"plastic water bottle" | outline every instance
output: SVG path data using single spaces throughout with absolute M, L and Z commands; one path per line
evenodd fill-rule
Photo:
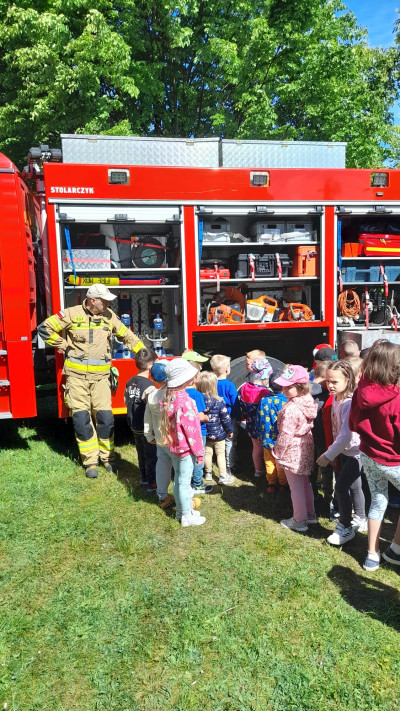
M 153 327 L 155 331 L 162 331 L 163 329 L 163 321 L 159 314 L 157 312 L 157 314 L 153 321 Z
M 122 343 L 119 343 L 116 339 L 114 342 L 114 349 L 113 358 L 120 359 L 125 359 L 134 358 L 134 354 L 129 350 L 129 348 Z M 130 314 L 122 314 L 120 318 L 121 322 L 129 329 L 131 325 L 131 318 Z

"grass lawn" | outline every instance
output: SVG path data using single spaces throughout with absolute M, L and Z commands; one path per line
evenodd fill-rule
M 250 452 L 243 439 L 240 450 L 243 473 L 234 487 L 215 487 L 215 494 L 203 498 L 202 512 L 208 517 L 204 527 L 184 529 L 156 505 L 156 497 L 141 491 L 135 455 L 123 422 L 117 423 L 117 449 L 121 457 L 119 477 L 102 471 L 98 480 L 86 480 L 80 467 L 71 427 L 57 420 L 53 401 L 47 398 L 45 411 L 37 422 L 22 423 L 2 422 L 0 436 L 1 507 L 0 526 L 1 565 L 0 580 L 0 708 L 18 711 L 314 711 L 336 709 L 398 711 L 400 678 L 399 647 L 400 616 L 398 571 L 385 565 L 369 576 L 360 568 L 366 551 L 366 534 L 360 534 L 342 550 L 330 547 L 324 540 L 334 525 L 324 518 L 308 535 L 296 534 L 276 524 L 282 516 L 291 515 L 290 498 L 267 497 L 265 482 L 253 479 Z M 391 537 L 397 517 L 389 511 L 383 531 L 382 548 Z

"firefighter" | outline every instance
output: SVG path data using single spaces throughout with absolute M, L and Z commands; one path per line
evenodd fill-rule
M 110 369 L 111 365 L 111 339 L 113 334 L 136 354 L 144 345 L 134 333 L 124 325 L 110 308 L 110 302 L 116 298 L 103 283 L 90 285 L 83 304 L 65 309 L 47 318 L 38 328 L 38 332 L 48 345 L 53 346 L 65 352 L 64 368 L 63 372 L 66 376 L 65 401 L 71 411 L 75 434 L 86 476 L 90 478 L 98 478 L 98 457 L 107 471 L 115 471 L 114 462 L 114 423 L 111 405 Z

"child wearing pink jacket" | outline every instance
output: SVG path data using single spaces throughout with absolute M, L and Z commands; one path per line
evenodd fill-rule
M 278 385 L 282 386 L 282 392 L 288 399 L 278 414 L 278 437 L 273 451 L 273 455 L 278 465 L 283 468 L 290 488 L 293 508 L 293 517 L 280 522 L 283 527 L 299 532 L 307 532 L 308 524 L 317 523 L 315 511 L 313 490 L 310 481 L 310 476 L 314 462 L 314 444 L 311 432 L 318 408 L 310 393 L 309 376 L 305 368 L 299 365 L 287 365 L 280 377 L 273 381 Z
M 200 464 L 205 456 L 198 411 L 194 402 L 184 390 L 193 382 L 198 372 L 188 361 L 182 358 L 177 358 L 168 362 L 165 368 L 167 383 L 165 398 L 160 402 L 161 414 L 160 427 L 161 445 L 167 448 L 175 472 L 174 485 L 174 494 L 176 505 L 176 517 L 183 527 L 201 525 L 206 521 L 205 517 L 200 516 L 198 511 L 192 510 L 192 492 L 191 485 L 194 463 Z

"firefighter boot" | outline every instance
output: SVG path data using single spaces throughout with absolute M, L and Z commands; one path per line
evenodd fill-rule
M 97 467 L 98 462 L 99 450 L 98 439 L 91 420 L 90 413 L 87 411 L 77 411 L 79 412 L 74 412 L 72 417 L 76 439 L 84 468 L 91 467 Z
M 86 476 L 87 478 L 91 478 L 93 479 L 98 477 L 98 470 L 96 466 L 90 465 L 92 466 L 87 467 L 85 471 L 86 471 Z
M 96 412 L 97 426 L 97 432 L 100 460 L 107 471 L 114 471 L 115 456 L 114 449 L 114 422 L 113 415 L 111 410 L 100 410 Z

